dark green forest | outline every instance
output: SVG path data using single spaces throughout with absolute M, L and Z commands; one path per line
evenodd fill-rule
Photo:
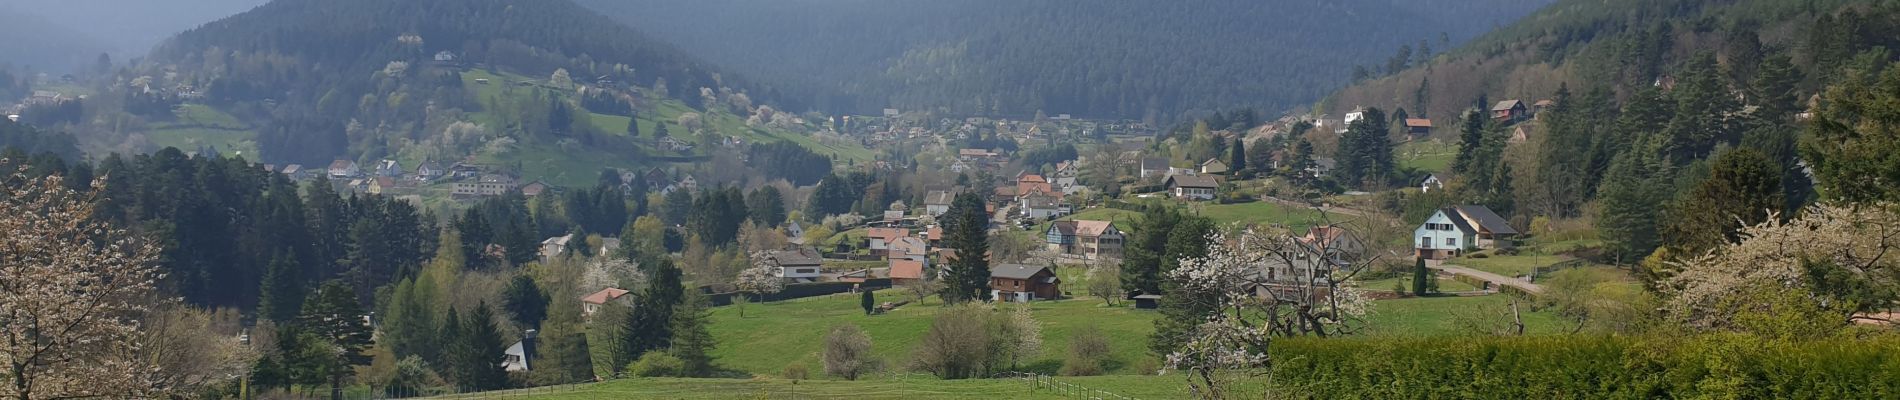
M 810 108 L 832 113 L 874 114 L 883 107 L 979 115 L 1026 116 L 1042 111 L 1103 118 L 1172 118 L 1186 111 L 1250 107 L 1277 111 L 1306 104 L 1347 83 L 1356 64 L 1375 71 L 1398 69 L 1429 57 L 1430 48 L 1447 49 L 1498 24 L 1506 23 L 1543 5 L 1547 1 L 1402 1 L 1362 0 L 1341 2 L 1204 0 L 1165 2 L 1095 2 L 1086 6 L 1060 1 L 872 1 L 840 0 L 754 1 L 582 0 L 585 4 L 724 66 L 786 88 L 782 100 L 792 111 Z

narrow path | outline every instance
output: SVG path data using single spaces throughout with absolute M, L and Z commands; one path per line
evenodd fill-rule
M 1505 276 L 1498 274 L 1455 265 L 1446 264 L 1441 260 L 1426 260 L 1428 268 L 1439 270 L 1457 275 L 1463 275 L 1500 285 L 1509 286 L 1523 290 L 1534 295 L 1541 295 L 1543 291 L 1543 286 L 1520 279 Z

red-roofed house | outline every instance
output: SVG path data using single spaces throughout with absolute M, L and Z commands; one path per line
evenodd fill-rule
M 1433 123 L 1431 119 L 1415 118 L 1409 118 L 1404 121 L 1406 131 L 1410 136 L 1419 137 L 1429 136 L 1433 128 Z
M 909 236 L 909 230 L 901 228 L 868 228 L 866 232 L 866 248 L 870 250 L 873 255 L 884 255 L 888 256 L 891 244 L 901 238 Z
M 890 262 L 889 276 L 893 284 L 902 284 L 910 282 L 921 281 L 924 277 L 924 263 L 920 261 L 901 259 L 892 259 Z
M 609 287 L 582 297 L 583 311 L 583 316 L 591 316 L 598 312 L 601 306 L 623 299 L 630 292 L 623 289 Z

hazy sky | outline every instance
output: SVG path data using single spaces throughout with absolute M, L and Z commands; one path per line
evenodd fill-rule
M 268 0 L 0 0 L 0 13 L 22 13 L 59 27 L 86 36 L 79 42 L 93 42 L 120 59 L 143 54 L 161 41 L 178 32 L 261 5 Z

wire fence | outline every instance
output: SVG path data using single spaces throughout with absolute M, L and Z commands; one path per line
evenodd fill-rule
M 1023 380 L 1030 385 L 1032 391 L 1046 392 L 1063 398 L 1097 400 L 1138 400 L 1137 398 L 1125 396 L 1115 393 L 1061 381 L 1052 376 L 1031 373 L 1015 372 L 1009 372 L 997 376 L 1003 378 Z

